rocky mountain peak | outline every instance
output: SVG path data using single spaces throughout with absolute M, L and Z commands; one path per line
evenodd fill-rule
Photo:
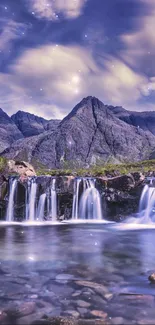
M 38 135 L 51 128 L 53 131 L 58 124 L 58 123 L 57 119 L 55 123 L 54 120 L 52 124 L 52 122 L 47 120 L 42 117 L 40 117 L 30 113 L 21 111 L 18 111 L 16 114 L 12 115 L 11 119 L 16 125 L 23 135 L 25 137 L 29 137 L 33 136 Z

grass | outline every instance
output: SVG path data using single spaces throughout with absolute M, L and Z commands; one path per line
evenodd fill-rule
M 62 176 L 72 175 L 77 176 L 94 176 L 98 177 L 107 175 L 120 175 L 127 174 L 133 172 L 140 172 L 145 173 L 153 171 L 155 171 L 155 160 L 147 160 L 145 161 L 137 162 L 132 163 L 132 162 L 128 163 L 116 164 L 106 164 L 102 166 L 93 166 L 89 168 L 85 168 L 61 169 L 51 170 L 42 168 L 37 170 L 37 176 L 41 175 Z
M 7 159 L 3 157 L 0 157 L 0 173 L 2 173 L 3 172 L 5 168 L 7 163 Z
M 145 174 L 145 173 L 155 171 L 155 159 L 153 160 L 148 160 L 137 162 L 131 163 L 133 162 L 118 164 L 113 164 L 107 163 L 109 164 L 91 166 L 88 168 L 81 168 L 77 167 L 57 169 L 48 169 L 41 164 L 37 164 L 36 172 L 38 176 L 42 175 L 61 176 L 67 176 L 71 175 L 76 176 L 92 176 L 97 177 L 109 175 L 111 176 L 120 175 L 126 174 L 134 172 L 141 172 Z M 1 172 L 2 174 L 6 167 L 7 163 L 7 159 L 3 157 L 0 157 L 0 174 Z

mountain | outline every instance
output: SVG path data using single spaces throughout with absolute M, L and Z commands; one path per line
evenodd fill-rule
M 73 163 L 80 166 L 92 164 L 97 162 L 101 163 L 109 161 L 117 162 L 122 161 L 137 161 L 149 158 L 150 154 L 155 150 L 155 137 L 152 133 L 133 126 L 120 119 L 111 109 L 96 98 L 90 96 L 83 99 L 60 123 L 54 132 L 49 130 L 39 136 L 35 137 L 35 145 L 33 142 L 33 146 L 27 145 L 27 139 L 19 140 L 2 154 L 8 158 L 21 159 L 26 159 L 30 162 L 40 162 L 44 165 L 50 168 L 70 167 Z
M 18 139 L 24 138 L 23 137 L 23 136 L 19 129 L 17 127 L 9 116 L 0 108 L 0 152 L 1 152 L 11 145 L 12 143 Z
M 144 130 L 145 131 L 150 131 L 154 136 L 155 134 L 155 113 L 154 111 L 144 112 L 136 112 L 128 111 L 121 107 L 119 107 L 107 106 L 107 108 L 121 120 L 124 121 L 129 124 L 135 126 Z
M 60 121 L 58 120 L 51 120 L 49 121 L 41 117 L 25 112 L 22 111 L 18 111 L 16 114 L 12 115 L 11 119 L 16 125 L 23 135 L 25 137 L 29 137 L 41 134 L 42 133 L 46 130 L 47 130 L 51 129 L 53 132 L 58 125 Z

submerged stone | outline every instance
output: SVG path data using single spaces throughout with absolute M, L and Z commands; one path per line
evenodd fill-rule
M 148 279 L 150 282 L 155 284 L 155 273 L 152 273 L 148 278 Z

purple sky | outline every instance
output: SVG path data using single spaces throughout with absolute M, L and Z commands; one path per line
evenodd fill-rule
M 96 96 L 106 104 L 119 105 L 131 110 L 154 110 L 155 88 L 155 62 L 154 58 L 155 50 L 155 0 L 149 0 L 19 0 L 0 0 L 0 107 L 5 110 L 8 114 L 12 114 L 19 110 L 27 111 L 48 118 L 62 118 L 84 97 L 89 95 Z

